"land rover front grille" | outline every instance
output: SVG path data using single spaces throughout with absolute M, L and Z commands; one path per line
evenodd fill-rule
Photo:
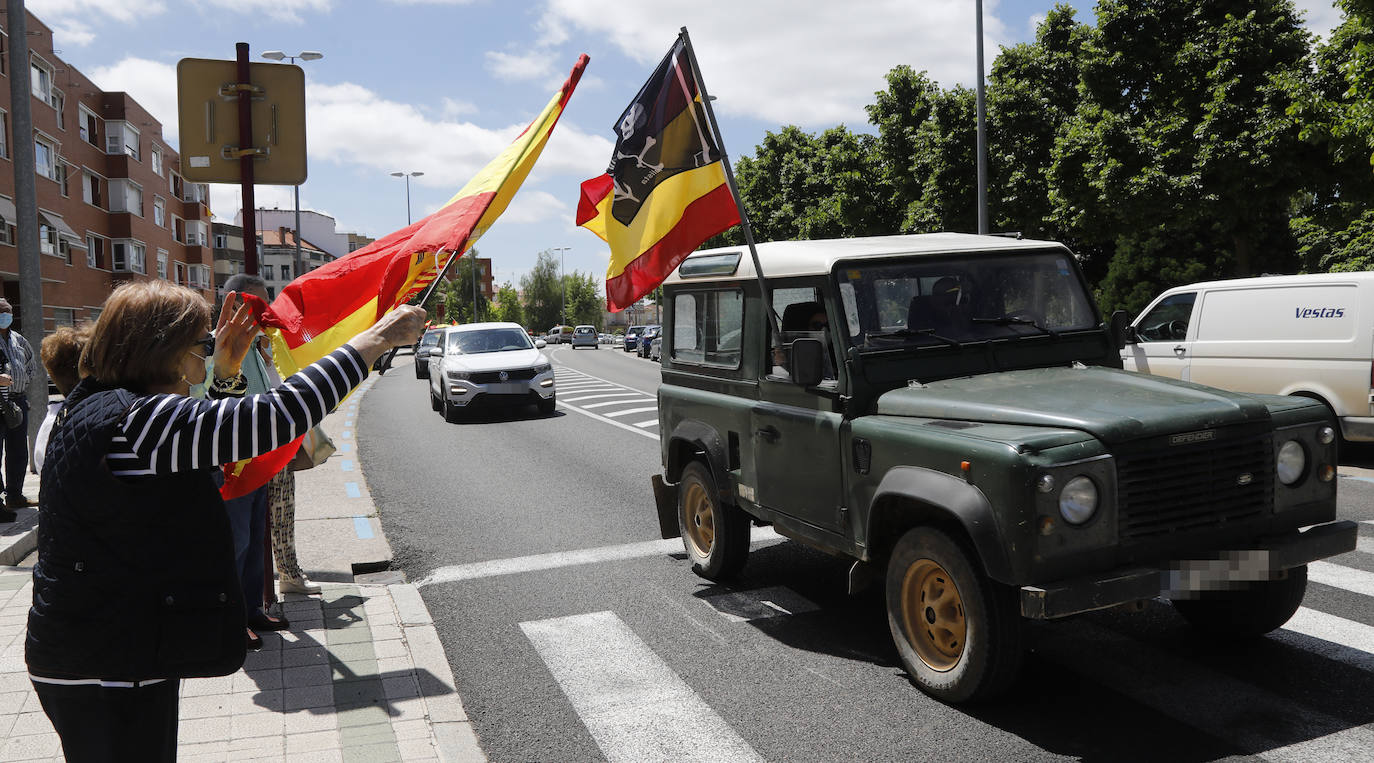
M 480 372 L 473 373 L 471 379 L 474 383 L 483 384 L 498 383 L 502 381 L 519 381 L 531 379 L 535 376 L 534 370 L 529 368 L 516 370 Z M 506 373 L 509 377 L 504 380 L 500 378 L 501 373 Z
M 1156 539 L 1173 534 L 1210 529 L 1270 514 L 1273 503 L 1273 449 L 1270 433 L 1214 431 L 1213 439 L 1174 444 L 1180 436 L 1153 439 L 1148 443 L 1135 443 L 1117 458 L 1117 468 L 1120 515 L 1119 536 L 1122 543 Z

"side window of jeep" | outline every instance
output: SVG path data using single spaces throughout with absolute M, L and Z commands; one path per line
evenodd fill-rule
M 673 302 L 673 335 L 670 355 L 675 362 L 698 364 L 733 369 L 740 367 L 743 326 L 743 292 L 737 289 L 684 292 L 676 295 Z

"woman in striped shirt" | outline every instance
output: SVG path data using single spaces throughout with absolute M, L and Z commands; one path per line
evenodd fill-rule
M 213 352 L 215 387 L 227 392 L 243 382 L 238 369 L 257 329 L 249 309 L 229 294 L 214 337 L 209 334 L 210 308 L 197 292 L 159 280 L 123 284 L 109 298 L 81 358 L 84 377 L 68 398 L 53 429 L 41 477 L 39 553 L 25 645 L 30 678 L 69 760 L 171 760 L 175 759 L 179 678 L 230 674 L 241 667 L 244 656 L 244 611 L 235 574 L 228 520 L 213 477 L 217 466 L 260 455 L 291 441 L 321 421 L 364 377 L 384 350 L 411 342 L 422 327 L 424 311 L 407 305 L 391 312 L 374 326 L 265 394 L 204 400 L 188 397 L 189 386 L 205 381 L 205 357 Z

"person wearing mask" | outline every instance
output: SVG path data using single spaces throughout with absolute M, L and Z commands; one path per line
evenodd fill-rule
M 27 435 L 29 404 L 27 398 L 27 389 L 33 378 L 35 358 L 30 343 L 18 332 L 13 330 L 13 307 L 7 300 L 0 298 L 0 393 L 15 403 L 23 413 L 22 423 L 15 427 L 8 427 L 0 420 L 0 453 L 3 457 L 3 480 L 0 484 L 0 492 L 4 492 L 4 508 L 0 510 L 0 522 L 12 522 L 17 518 L 13 509 L 36 506 L 37 502 L 23 495 L 24 476 L 28 466 L 28 442 Z
M 65 398 L 80 380 L 79 361 L 85 344 L 89 339 L 91 328 L 90 324 L 82 324 L 79 328 L 61 327 L 44 339 L 40 347 L 40 357 L 44 367 L 60 394 Z M 36 472 L 41 470 L 51 429 L 64 401 L 49 402 L 47 413 L 39 428 L 34 444 L 33 460 Z
M 206 379 L 205 357 L 213 355 L 214 391 L 233 392 L 245 385 L 239 368 L 257 332 L 250 310 L 229 294 L 215 334 L 210 335 L 210 307 L 196 291 L 156 279 L 121 284 L 107 301 L 81 357 L 82 381 L 71 391 L 54 425 L 41 478 L 38 560 L 33 573 L 33 602 L 28 618 L 24 649 L 29 675 L 43 709 L 61 739 L 67 760 L 175 760 L 179 685 L 182 678 L 233 674 L 243 664 L 245 616 L 228 519 L 214 477 L 219 465 L 260 455 L 303 435 L 367 376 L 370 364 L 388 348 L 410 342 L 425 318 L 423 309 L 402 305 L 337 349 L 264 394 L 209 400 L 188 397 L 189 387 Z
M 285 618 L 266 615 L 261 606 L 264 587 L 264 531 L 270 514 L 272 550 L 280 580 L 280 593 L 320 593 L 320 586 L 307 578 L 299 565 L 295 551 L 295 485 L 293 473 L 288 468 L 282 470 L 260 489 L 249 495 L 230 501 L 232 518 L 234 504 L 251 508 L 251 521 L 235 527 L 236 553 L 242 553 L 240 571 L 244 581 L 245 600 L 250 602 L 249 630 L 279 630 L 288 626 Z M 245 394 L 259 394 L 280 384 L 280 378 L 273 362 L 267 337 L 260 334 L 241 368 L 247 383 Z M 271 299 L 263 279 L 255 275 L 237 274 L 229 278 L 224 285 L 225 290 L 253 295 L 270 304 Z M 249 637 L 249 648 L 261 648 L 261 638 L 254 634 Z M 244 511 L 241 516 L 247 521 L 250 512 Z M 252 602 L 260 605 L 253 611 Z

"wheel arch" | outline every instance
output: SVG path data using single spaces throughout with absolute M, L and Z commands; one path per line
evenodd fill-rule
M 975 554 L 977 562 L 988 577 L 1003 583 L 1012 579 L 1011 563 L 1001 541 L 992 505 L 982 491 L 960 479 L 944 473 L 920 467 L 896 467 L 883 476 L 870 505 L 867 544 L 874 559 L 886 559 L 899 538 L 915 526 L 931 526 L 948 532 Z
M 735 503 L 729 489 L 725 447 L 722 439 L 714 427 L 697 420 L 684 420 L 676 425 L 669 436 L 666 451 L 664 478 L 669 483 L 680 482 L 683 470 L 691 461 L 704 459 L 714 481 L 721 503 L 731 505 Z

